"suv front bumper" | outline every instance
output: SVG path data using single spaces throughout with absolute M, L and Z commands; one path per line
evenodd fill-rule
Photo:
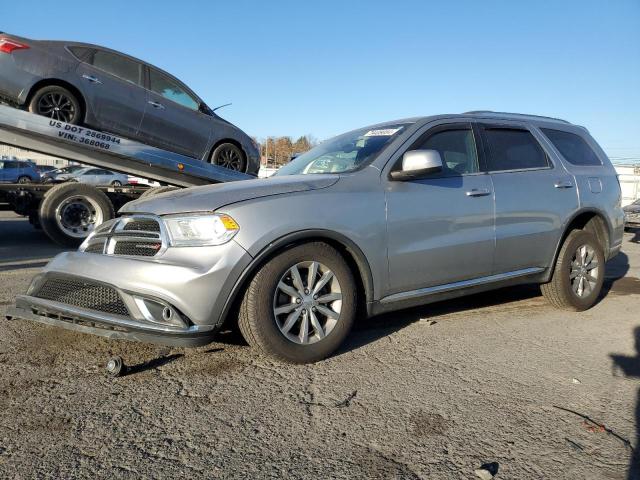
M 233 240 L 222 246 L 170 248 L 156 259 L 73 252 L 59 254 L 45 268 L 43 272 L 34 278 L 26 295 L 17 296 L 15 307 L 8 310 L 7 317 L 27 319 L 76 331 L 103 336 L 114 339 L 123 339 L 177 346 L 197 346 L 209 343 L 222 322 L 222 313 L 235 283 L 251 260 L 250 255 Z M 167 308 L 172 315 L 163 315 Z

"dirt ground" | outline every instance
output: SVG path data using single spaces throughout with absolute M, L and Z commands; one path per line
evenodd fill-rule
M 220 341 L 198 349 L 166 349 L 140 344 L 113 341 L 22 321 L 4 321 L 5 310 L 28 285 L 30 279 L 58 249 L 12 213 L 0 213 L 0 478 L 345 478 L 470 479 L 482 464 L 497 462 L 497 479 L 629 479 L 633 448 L 638 449 L 640 365 L 640 232 L 625 234 L 624 251 L 607 266 L 606 294 L 594 308 L 581 314 L 558 311 L 547 305 L 536 287 L 516 287 L 360 321 L 339 353 L 323 362 L 306 366 L 281 365 L 257 355 L 231 334 L 221 335 Z M 121 354 L 134 372 L 116 380 L 107 377 L 103 367 L 110 354 Z

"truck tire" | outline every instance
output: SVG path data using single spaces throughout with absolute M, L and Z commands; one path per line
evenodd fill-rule
M 76 96 L 67 89 L 57 85 L 50 85 L 39 89 L 33 94 L 28 106 L 28 110 L 32 113 L 68 123 L 73 124 L 80 124 L 82 117 L 82 108 L 80 103 Z
M 105 193 L 92 186 L 74 182 L 60 184 L 50 189 L 43 198 L 39 208 L 39 222 L 43 230 L 54 242 L 67 247 L 76 247 L 100 224 L 115 217 L 114 207 Z
M 178 187 L 170 186 L 161 186 L 159 187 L 153 187 L 148 189 L 144 192 L 141 194 L 139 198 L 146 198 L 162 193 L 178 190 Z
M 240 308 L 238 322 L 241 333 L 249 345 L 276 359 L 292 363 L 307 363 L 319 361 L 330 355 L 342 344 L 352 327 L 356 312 L 356 286 L 352 272 L 339 252 L 325 243 L 315 242 L 293 247 L 274 257 L 260 268 L 246 289 Z
M 24 184 L 31 183 L 32 181 L 31 177 L 24 175 L 18 177 L 17 182 L 19 184 Z
M 557 308 L 575 311 L 584 311 L 596 303 L 603 284 L 605 269 L 605 258 L 602 246 L 593 233 L 580 230 L 574 230 L 568 235 L 563 244 L 558 255 L 550 282 L 541 285 L 541 290 L 544 296 L 550 304 Z

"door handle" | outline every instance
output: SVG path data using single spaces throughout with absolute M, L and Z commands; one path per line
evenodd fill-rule
M 565 189 L 567 188 L 571 188 L 573 187 L 573 183 L 569 181 L 557 181 L 554 185 L 555 188 Z
M 475 189 L 475 188 L 471 190 L 466 192 L 466 195 L 470 197 L 474 197 L 485 196 L 489 195 L 491 192 L 491 190 L 487 188 Z
M 98 84 L 102 84 L 102 83 L 99 79 L 94 76 L 84 74 L 82 77 L 92 83 Z
M 164 105 L 158 102 L 152 101 L 148 101 L 148 104 L 152 105 L 154 108 L 161 109 L 165 109 Z

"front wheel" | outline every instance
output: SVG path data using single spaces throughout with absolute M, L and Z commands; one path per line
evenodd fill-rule
M 246 160 L 243 151 L 235 145 L 230 143 L 223 143 L 214 150 L 211 156 L 211 163 L 232 170 L 243 172 L 246 170 Z
M 546 299 L 555 307 L 576 311 L 583 311 L 594 305 L 600 293 L 604 279 L 605 265 L 605 258 L 602 246 L 593 234 L 582 230 L 575 230 L 570 233 L 565 240 L 559 253 L 550 282 L 542 285 L 541 290 Z
M 246 289 L 239 313 L 239 328 L 248 344 L 275 358 L 292 363 L 311 363 L 326 358 L 340 346 L 351 329 L 356 314 L 356 287 L 352 273 L 343 258 L 335 249 L 324 243 L 314 242 L 291 248 L 272 259 L 261 268 Z

